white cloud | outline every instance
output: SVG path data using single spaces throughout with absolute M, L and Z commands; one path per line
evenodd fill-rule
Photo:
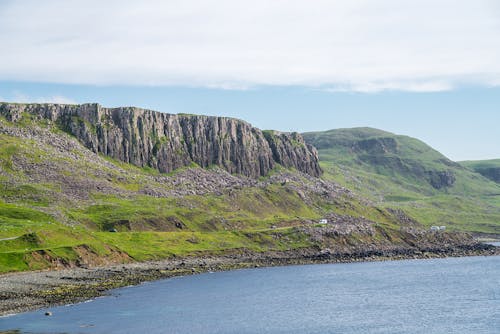
M 35 100 L 38 103 L 48 103 L 67 104 L 78 104 L 78 102 L 77 101 L 67 97 L 59 95 L 55 95 L 55 96 L 44 97 L 40 97 Z
M 496 0 L 344 0 L 272 0 L 205 0 L 85 1 L 27 0 L 2 2 L 0 6 L 0 79 L 6 80 L 99 84 L 152 85 L 185 85 L 242 89 L 258 85 L 300 85 L 362 91 L 398 90 L 417 91 L 448 90 L 462 84 L 497 85 L 500 80 L 500 12 Z
M 357 83 L 351 84 L 338 85 L 321 89 L 322 91 L 337 92 L 350 92 L 371 93 L 375 93 L 386 90 L 401 90 L 411 92 L 436 92 L 449 91 L 453 89 L 452 83 L 441 81 L 429 81 L 423 82 L 413 81 L 403 82 L 393 81 L 391 82 L 372 82 L 361 84 Z
M 19 103 L 46 103 L 69 104 L 79 104 L 76 100 L 60 95 L 42 96 L 31 96 L 19 91 L 14 91 L 12 94 L 12 101 Z

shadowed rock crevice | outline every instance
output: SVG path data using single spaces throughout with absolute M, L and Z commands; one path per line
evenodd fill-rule
M 70 105 L 52 104 L 5 104 L 0 104 L 0 115 L 12 122 L 17 122 L 26 117 L 49 121 L 56 124 L 63 130 L 76 137 L 81 143 L 94 152 L 103 154 L 112 158 L 141 167 L 150 167 L 166 173 L 185 166 L 196 164 L 202 167 L 219 166 L 231 173 L 254 177 L 267 175 L 278 164 L 286 168 L 294 168 L 312 176 L 319 176 L 322 172 L 319 166 L 318 156 L 315 148 L 305 144 L 303 138 L 297 133 L 275 133 L 265 136 L 262 131 L 243 121 L 231 118 L 179 114 L 179 115 L 168 114 L 133 107 L 105 108 L 97 104 Z

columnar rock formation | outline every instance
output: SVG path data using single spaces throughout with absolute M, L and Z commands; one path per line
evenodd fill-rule
M 241 174 L 251 177 L 264 176 L 278 164 L 288 168 L 293 168 L 313 176 L 319 176 L 322 172 L 320 168 L 316 148 L 306 144 L 298 133 L 292 133 L 264 132 L 243 121 L 231 118 L 179 114 L 175 115 L 132 107 L 112 108 L 104 108 L 97 104 L 68 105 L 56 104 L 15 104 L 1 103 L 0 108 L 0 115 L 12 122 L 17 122 L 26 117 L 55 124 L 65 131 L 73 135 L 84 145 L 91 150 L 134 165 L 143 167 L 148 166 L 167 173 L 181 167 L 188 166 L 194 163 L 202 167 L 217 165 L 232 173 Z

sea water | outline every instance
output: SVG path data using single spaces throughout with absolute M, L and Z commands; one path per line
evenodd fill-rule
M 239 333 L 429 333 L 500 333 L 500 256 L 342 264 L 308 265 L 240 270 L 169 279 L 115 290 L 110 295 L 85 303 L 48 309 L 0 318 L 0 331 L 17 330 L 21 333 Z M 46 311 L 52 312 L 52 317 L 43 316 Z

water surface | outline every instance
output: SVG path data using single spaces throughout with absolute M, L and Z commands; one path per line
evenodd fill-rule
M 243 270 L 170 279 L 116 290 L 110 296 L 77 305 L 52 308 L 53 317 L 45 317 L 43 310 L 0 319 L 0 330 L 17 329 L 22 333 L 298 333 L 493 333 L 498 334 L 500 327 L 500 256 L 383 262 L 296 266 Z

